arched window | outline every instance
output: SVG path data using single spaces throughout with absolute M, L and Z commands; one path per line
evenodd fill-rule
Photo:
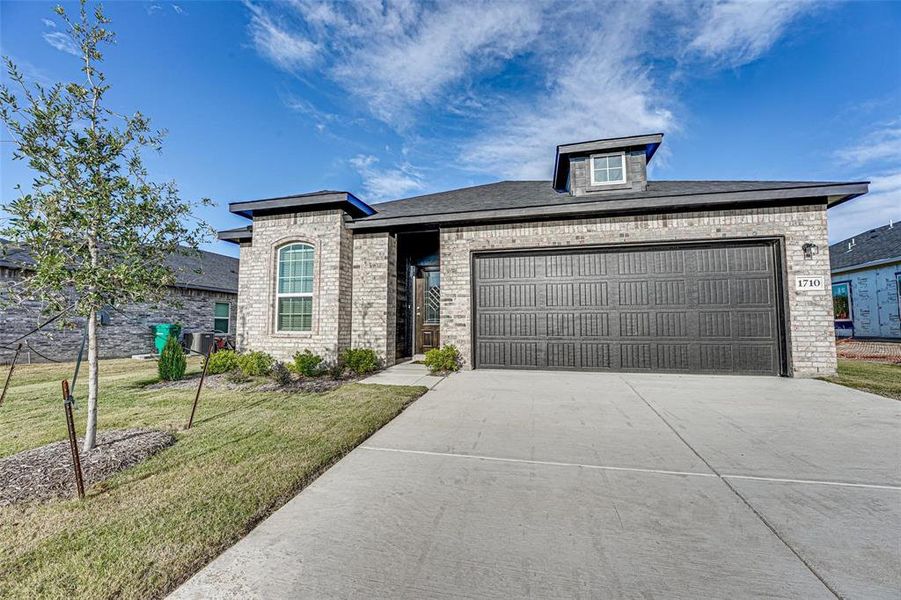
M 293 243 L 280 248 L 278 252 L 277 295 L 277 331 L 311 331 L 312 325 L 314 250 L 311 245 L 300 243 Z

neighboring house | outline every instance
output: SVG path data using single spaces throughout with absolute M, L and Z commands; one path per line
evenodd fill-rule
M 841 337 L 901 339 L 901 261 L 901 224 L 890 224 L 860 234 L 832 245 L 829 249 L 832 277 L 832 288 L 836 335 Z
M 217 331 L 233 334 L 238 284 L 238 259 L 213 253 L 186 249 L 184 253 L 173 254 L 167 261 L 176 275 L 176 285 L 168 290 L 164 301 L 155 304 L 141 303 L 105 309 L 103 323 L 99 329 L 100 357 L 105 358 L 121 357 L 153 352 L 151 325 L 158 323 L 179 323 L 187 331 Z M 0 362 L 9 362 L 15 352 L 13 341 L 35 328 L 48 317 L 41 312 L 42 304 L 36 301 L 12 304 L 8 303 L 10 289 L 19 283 L 32 261 L 28 252 L 0 240 L 6 252 L 0 251 Z M 46 360 L 75 360 L 83 334 L 83 318 L 77 320 L 64 329 L 52 324 L 24 340 L 22 361 L 40 362 Z
M 252 226 L 220 232 L 220 238 L 241 245 L 237 333 L 239 348 L 265 350 L 283 359 L 307 347 L 331 360 L 345 347 L 373 347 L 387 364 L 443 344 L 457 345 L 467 368 L 507 368 L 777 374 L 811 376 L 833 373 L 836 367 L 830 295 L 826 209 L 867 192 L 867 183 L 760 181 L 647 181 L 647 165 L 662 141 L 662 133 L 558 145 L 553 181 L 505 181 L 368 206 L 349 192 L 329 191 L 230 204 L 230 211 L 253 221 Z

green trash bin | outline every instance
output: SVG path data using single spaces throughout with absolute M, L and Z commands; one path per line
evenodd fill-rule
M 164 323 L 152 325 L 154 336 L 154 343 L 157 354 L 161 354 L 166 342 L 170 336 L 179 337 L 181 330 L 181 326 L 176 324 Z

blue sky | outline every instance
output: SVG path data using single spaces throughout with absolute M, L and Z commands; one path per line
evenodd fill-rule
M 108 98 L 117 111 L 141 110 L 169 132 L 163 154 L 148 161 L 156 179 L 176 179 L 186 199 L 210 198 L 219 204 L 199 214 L 217 229 L 244 225 L 246 221 L 228 213 L 226 203 L 324 189 L 344 189 L 372 202 L 506 179 L 543 179 L 551 177 L 555 144 L 662 130 L 666 138 L 651 167 L 654 179 L 871 180 L 871 194 L 829 212 L 832 242 L 901 217 L 901 3 L 624 2 L 340 2 L 297 0 L 288 3 L 190 2 L 108 2 L 105 8 L 120 41 L 106 53 L 105 70 L 113 88 Z M 31 80 L 47 82 L 78 78 L 78 65 L 50 2 L 0 2 L 0 53 L 12 57 Z M 12 161 L 8 135 L 3 132 L 0 200 L 12 200 L 16 183 L 27 184 L 31 177 L 23 164 Z M 212 241 L 207 248 L 236 255 L 235 246 Z

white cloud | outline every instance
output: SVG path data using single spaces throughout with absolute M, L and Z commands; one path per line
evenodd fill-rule
M 181 15 L 185 13 L 185 11 L 181 6 L 176 4 L 172 4 L 171 6 L 174 11 L 178 14 Z
M 405 122 L 404 112 L 420 104 L 434 104 L 449 84 L 463 80 L 493 64 L 510 58 L 526 46 L 539 31 L 541 13 L 532 3 L 456 3 L 443 6 L 432 12 L 423 12 L 414 26 L 397 30 L 393 36 L 373 36 L 374 42 L 348 52 L 348 59 L 339 63 L 334 70 L 335 78 L 367 91 L 368 104 L 376 115 L 389 122 Z
M 328 112 L 357 111 L 359 106 L 400 133 L 405 143 L 426 147 L 433 139 L 431 115 L 462 121 L 460 138 L 428 151 L 443 154 L 457 166 L 510 178 L 546 178 L 550 175 L 554 146 L 559 143 L 626 134 L 680 129 L 679 102 L 673 83 L 671 65 L 691 66 L 685 72 L 694 74 L 701 67 L 736 67 L 764 54 L 812 4 L 805 2 L 746 3 L 733 1 L 694 3 L 675 1 L 604 4 L 538 0 L 510 2 L 437 0 L 429 4 L 408 0 L 384 0 L 380 2 L 328 0 L 294 0 L 289 4 L 250 5 L 249 33 L 258 52 L 280 68 L 293 73 L 327 78 L 349 94 L 348 109 L 329 107 Z
M 42 34 L 43 39 L 50 45 L 56 49 L 76 56 L 80 56 L 80 51 L 73 40 L 67 33 L 59 32 L 46 32 Z
M 351 165 L 360 175 L 363 181 L 363 188 L 366 194 L 365 200 L 371 202 L 401 198 L 408 195 L 412 192 L 423 189 L 422 176 L 420 172 L 408 163 L 404 163 L 394 168 L 383 169 L 378 167 L 379 159 L 371 155 L 358 155 L 349 160 Z
M 890 161 L 901 162 L 901 118 L 883 124 L 867 134 L 859 143 L 836 152 L 836 157 L 841 160 L 857 166 L 880 161 Z
M 261 54 L 285 70 L 292 71 L 311 66 L 317 53 L 330 61 L 326 69 L 328 76 L 356 94 L 378 118 L 397 126 L 411 122 L 408 112 L 423 104 L 438 104 L 441 92 L 449 86 L 512 56 L 527 46 L 540 30 L 542 13 L 538 4 L 532 2 L 500 3 L 487 1 L 443 2 L 433 6 L 405 0 L 389 0 L 384 7 L 368 2 L 337 2 L 314 0 L 294 0 L 290 14 L 276 7 L 248 5 L 252 12 L 250 30 L 254 45 Z M 284 25 L 276 25 L 277 17 Z
M 886 224 L 891 220 L 896 222 L 901 221 L 901 171 L 898 166 L 901 162 L 901 119 L 894 119 L 877 125 L 862 136 L 858 142 L 836 152 L 835 156 L 839 168 L 851 166 L 856 173 L 856 179 L 870 179 L 869 193 L 830 210 L 829 217 L 830 239 L 834 242 Z
M 871 178 L 870 193 L 852 200 L 829 211 L 829 236 L 832 243 L 836 242 L 886 224 L 890 221 L 901 224 L 901 171 L 887 171 Z
M 651 7 L 641 4 L 609 6 L 602 21 L 591 34 L 580 28 L 552 35 L 553 43 L 568 48 L 581 46 L 583 50 L 574 54 L 550 55 L 548 67 L 548 92 L 526 101 L 514 102 L 491 118 L 485 131 L 463 146 L 460 161 L 471 168 L 514 179 L 547 179 L 551 174 L 556 144 L 623 135 L 671 130 L 676 127 L 676 120 L 664 95 L 640 60 L 639 47 L 633 40 L 646 38 L 653 23 Z M 584 15 L 579 12 L 569 15 L 568 22 L 578 22 Z
M 312 65 L 317 55 L 317 45 L 278 22 L 262 7 L 247 3 L 252 15 L 249 28 L 253 43 L 258 52 L 283 69 L 291 70 Z
M 687 49 L 689 53 L 696 53 L 719 64 L 738 66 L 755 60 L 768 50 L 785 32 L 788 26 L 801 15 L 815 7 L 814 3 L 801 0 L 781 1 L 717 0 L 701 7 L 697 17 L 701 27 L 695 33 Z
M 44 18 L 40 19 L 45 26 L 46 27 L 55 29 L 57 26 L 55 22 L 51 20 Z

